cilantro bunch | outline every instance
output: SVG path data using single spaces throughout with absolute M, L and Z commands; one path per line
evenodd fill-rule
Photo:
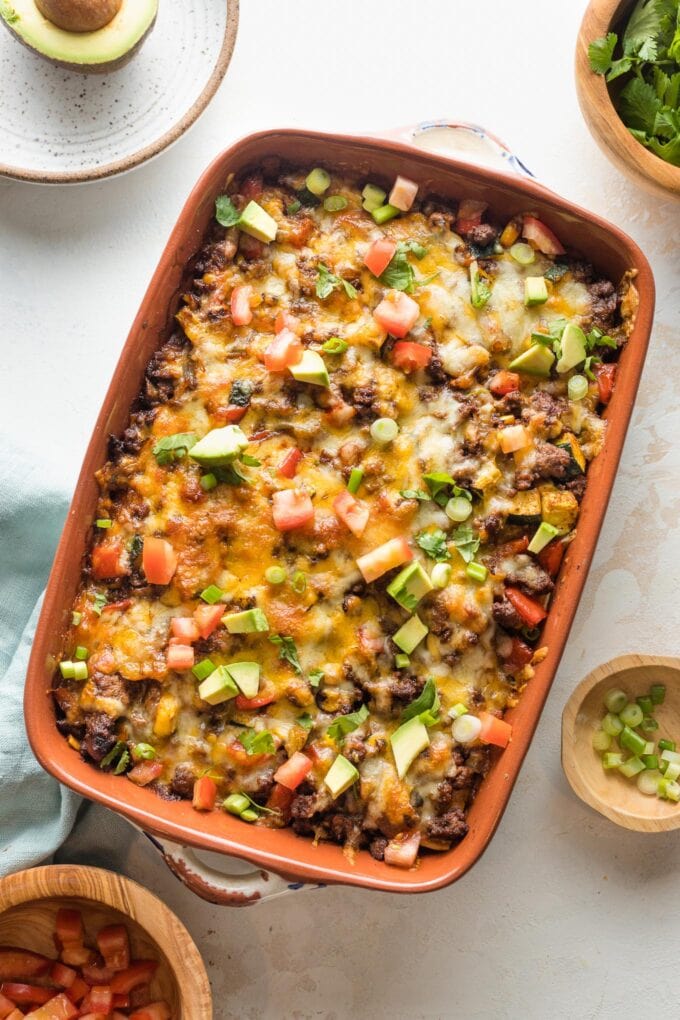
M 610 81 L 626 76 L 626 81 L 614 101 L 619 114 L 632 135 L 642 144 L 666 162 L 680 167 L 680 0 L 638 0 L 627 23 L 621 39 L 613 31 L 589 45 L 589 59 L 592 70 Z

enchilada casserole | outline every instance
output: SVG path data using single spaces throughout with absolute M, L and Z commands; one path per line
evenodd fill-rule
M 462 197 L 456 208 L 419 193 L 417 181 L 353 181 L 318 167 L 299 170 L 270 164 L 226 185 L 210 236 L 190 269 L 175 332 L 153 356 L 125 432 L 110 439 L 110 459 L 97 475 L 101 491 L 93 535 L 54 687 L 59 729 L 84 759 L 171 799 L 191 799 L 197 811 L 226 810 L 249 824 L 283 827 L 407 868 L 421 849 L 445 850 L 467 833 L 466 810 L 491 760 L 513 737 L 503 712 L 515 703 L 545 652 L 539 637 L 564 552 L 575 531 L 589 463 L 602 449 L 618 354 L 632 330 L 638 300 L 632 272 L 615 284 L 601 276 L 528 210 L 501 223 L 483 203 Z

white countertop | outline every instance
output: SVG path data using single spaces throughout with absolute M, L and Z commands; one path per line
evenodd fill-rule
M 71 487 L 112 369 L 157 259 L 189 189 L 210 158 L 233 139 L 252 130 L 284 125 L 362 133 L 439 116 L 475 121 L 502 135 L 545 184 L 624 227 L 646 251 L 656 275 L 658 311 L 653 339 L 619 475 L 585 593 L 555 684 L 509 808 L 486 855 L 459 883 L 434 895 L 403 897 L 340 888 L 306 891 L 246 910 L 217 909 L 195 898 L 166 873 L 141 837 L 111 849 L 111 863 L 160 893 L 188 925 L 209 965 L 217 1018 L 329 1017 L 617 1018 L 638 1013 L 677 1016 L 680 834 L 642 836 L 620 830 L 575 800 L 562 775 L 559 758 L 560 713 L 575 683 L 599 662 L 628 651 L 677 654 L 680 454 L 677 390 L 677 317 L 680 310 L 680 206 L 648 196 L 619 176 L 591 140 L 577 107 L 572 74 L 573 47 L 585 0 L 559 4 L 494 0 L 464 6 L 445 0 L 373 0 L 369 3 L 241 0 L 241 25 L 231 70 L 206 114 L 173 149 L 127 176 L 98 184 L 68 188 L 43 188 L 15 183 L 0 185 L 4 355 L 0 377 L 0 414 L 25 443 L 62 464 L 64 485 Z

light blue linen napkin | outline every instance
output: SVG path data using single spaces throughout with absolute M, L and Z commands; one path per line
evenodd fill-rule
M 23 694 L 26 669 L 45 584 L 68 505 L 68 499 L 59 476 L 58 457 L 50 462 L 41 462 L 31 453 L 17 449 L 16 438 L 0 436 L 0 627 L 0 876 L 37 864 L 52 854 L 67 836 L 75 821 L 79 798 L 46 774 L 35 759 L 28 744 L 23 717 Z

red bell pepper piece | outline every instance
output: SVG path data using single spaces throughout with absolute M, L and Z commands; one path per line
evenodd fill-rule
M 552 577 L 556 577 L 559 571 L 566 549 L 566 544 L 559 538 L 551 542 L 541 550 L 537 557 L 540 564 Z
M 531 628 L 536 627 L 547 615 L 547 610 L 536 600 L 526 595 L 518 588 L 507 586 L 505 590 L 505 594 L 521 618 L 524 624 Z

